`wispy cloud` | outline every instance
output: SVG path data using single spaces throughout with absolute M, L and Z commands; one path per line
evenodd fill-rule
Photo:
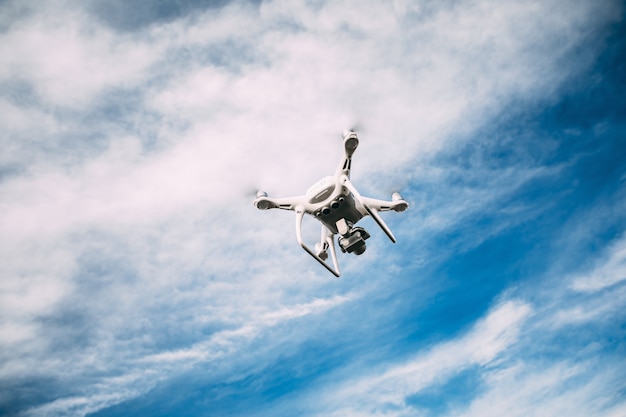
M 333 2 L 281 1 L 204 3 L 205 7 L 147 2 L 141 16 L 114 1 L 107 6 L 72 1 L 6 2 L 0 6 L 0 205 L 0 384 L 12 392 L 37 384 L 56 393 L 41 397 L 1 396 L 8 410 L 27 410 L 30 415 L 84 415 L 139 396 L 175 374 L 209 363 L 225 375 L 249 355 L 255 341 L 269 337 L 307 339 L 307 330 L 297 324 L 305 320 L 333 320 L 349 327 L 359 317 L 337 320 L 341 307 L 371 302 L 370 295 L 399 290 L 386 281 L 331 280 L 293 244 L 293 219 L 283 213 L 260 213 L 251 207 L 249 192 L 258 186 L 276 194 L 297 194 L 335 168 L 341 129 L 358 122 L 363 126 L 353 179 L 365 189 L 383 193 L 401 185 L 414 205 L 398 233 L 415 254 L 400 253 L 410 266 L 413 255 L 433 267 L 542 210 L 519 208 L 520 214 L 448 246 L 437 245 L 437 238 L 539 178 L 558 176 L 562 167 L 520 164 L 493 170 L 478 160 L 457 169 L 434 161 L 436 156 L 489 141 L 472 135 L 513 103 L 547 103 L 594 61 L 595 49 L 580 46 L 598 41 L 592 34 L 619 17 L 619 3 L 450 1 L 435 5 L 410 1 Z M 499 373 L 499 359 L 515 346 L 532 313 L 544 308 L 519 299 L 500 302 L 470 330 L 387 366 L 379 374 L 357 375 L 357 386 L 342 388 L 335 401 L 344 395 L 355 400 L 345 412 L 386 412 L 382 403 L 407 411 L 406 397 L 470 367 L 486 368 L 488 386 L 499 378 L 527 378 L 508 365 Z M 593 295 L 622 284 L 623 244 L 617 243 L 595 270 L 572 281 L 569 291 Z M 372 243 L 375 250 L 344 268 L 355 276 L 386 276 L 403 272 L 399 266 L 387 268 L 395 256 Z M 441 191 L 432 201 L 421 201 L 420 185 Z M 281 348 L 270 342 L 259 361 L 274 359 Z M 467 182 L 452 185 L 455 176 Z
M 347 381 L 344 386 L 334 389 L 336 393 L 326 413 L 333 415 L 376 415 L 387 411 L 394 415 L 402 415 L 407 412 L 406 399 L 429 385 L 449 378 L 455 374 L 473 366 L 489 366 L 497 362 L 498 356 L 517 340 L 518 329 L 531 312 L 529 305 L 516 301 L 509 301 L 495 308 L 485 319 L 480 322 L 467 334 L 455 340 L 434 346 L 427 352 L 420 354 L 406 363 L 394 366 L 387 370 L 381 375 L 367 376 L 359 380 Z
M 589 273 L 575 279 L 572 285 L 573 290 L 585 292 L 593 292 L 598 291 L 610 286 L 618 284 L 626 279 L 626 239 L 622 238 L 614 243 L 607 251 L 603 260 Z
M 21 18 L 21 24 L 10 27 L 3 35 L 2 60 L 0 67 L 0 77 L 14 81 L 21 81 L 32 84 L 36 92 L 45 103 L 57 106 L 76 108 L 88 105 L 95 95 L 101 93 L 107 88 L 123 88 L 132 86 L 145 79 L 145 71 L 162 54 L 159 45 L 151 45 L 136 38 L 132 39 L 121 36 L 99 25 L 93 25 L 87 15 L 79 9 L 64 8 L 61 1 L 61 9 L 56 9 L 59 5 L 42 5 L 37 7 L 37 12 L 27 14 L 26 18 Z

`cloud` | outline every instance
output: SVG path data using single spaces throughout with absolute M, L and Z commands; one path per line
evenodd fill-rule
M 269 311 L 257 317 L 247 315 L 244 311 L 237 312 L 237 327 L 218 331 L 206 339 L 184 348 L 173 350 L 160 350 L 156 353 L 146 352 L 146 340 L 129 340 L 128 344 L 110 340 L 116 347 L 114 356 L 102 357 L 102 352 L 98 353 L 99 347 L 92 347 L 88 351 L 74 354 L 71 359 L 63 360 L 62 364 L 47 363 L 38 372 L 49 372 L 53 374 L 59 372 L 58 366 L 67 367 L 63 377 L 82 381 L 81 387 L 72 391 L 82 393 L 62 397 L 48 403 L 30 408 L 23 415 L 34 416 L 55 414 L 83 415 L 144 394 L 162 382 L 188 371 L 194 367 L 205 365 L 217 372 L 219 368 L 230 368 L 229 362 L 234 362 L 238 356 L 247 356 L 248 346 L 270 328 L 310 315 L 319 314 L 353 300 L 347 296 L 337 296 L 330 299 L 316 299 L 309 303 L 283 307 L 279 312 Z M 85 367 L 102 370 L 104 375 L 94 378 L 84 374 Z M 26 365 L 13 370 L 19 376 L 29 371 L 31 358 L 26 357 Z M 3 372 L 5 378 L 11 375 L 11 364 L 5 364 Z M 213 320 L 226 312 L 215 312 L 211 315 Z M 296 322 L 291 326 L 299 326 Z
M 86 104 L 105 88 L 129 86 L 143 78 L 142 73 L 161 54 L 159 48 L 121 37 L 99 26 L 89 26 L 85 23 L 90 21 L 86 15 L 77 10 L 64 10 L 63 15 L 50 10 L 45 14 L 33 14 L 19 25 L 11 27 L 9 31 L 3 34 L 2 62 L 0 76 L 4 79 L 24 80 L 33 84 L 43 100 L 62 106 L 79 107 Z
M 612 415 L 624 407 L 613 405 L 608 399 L 618 378 L 614 372 L 603 370 L 600 374 L 593 369 L 598 364 L 586 362 L 582 364 L 562 363 L 552 364 L 546 367 L 518 365 L 487 373 L 485 380 L 487 392 L 475 400 L 464 410 L 453 414 L 461 416 L 500 416 L 504 409 L 513 416 L 522 416 L 539 412 L 548 415 L 560 415 L 583 416 L 595 414 Z
M 0 37 L 0 144 L 6 152 L 0 158 L 0 330 L 2 384 L 12 387 L 36 383 L 59 394 L 42 400 L 29 398 L 14 406 L 33 415 L 64 414 L 83 415 L 141 395 L 177 372 L 176 367 L 208 363 L 227 375 L 250 351 L 251 342 L 274 331 L 280 335 L 305 332 L 294 323 L 316 314 L 323 318 L 336 308 L 386 285 L 367 281 L 353 293 L 354 281 L 332 281 L 294 245 L 293 220 L 281 213 L 261 213 L 253 209 L 246 192 L 262 186 L 273 194 L 299 194 L 316 180 L 334 170 L 340 151 L 339 131 L 357 121 L 364 127 L 353 173 L 356 184 L 383 194 L 392 185 L 405 185 L 411 202 L 421 198 L 410 186 L 428 170 L 434 189 L 447 185 L 446 172 L 434 170 L 433 156 L 478 140 L 470 134 L 515 104 L 548 101 L 593 62 L 593 53 L 568 61 L 596 29 L 615 20 L 617 5 L 569 2 L 447 2 L 438 6 L 403 1 L 367 3 L 282 1 L 184 5 L 125 16 L 120 2 L 108 7 L 62 1 L 47 4 L 6 2 L 1 6 L 16 22 L 3 19 Z M 341 391 L 355 399 L 354 412 L 379 406 L 373 393 L 400 408 L 405 397 L 427 385 L 467 367 L 490 367 L 518 339 L 518 329 L 534 308 L 521 300 L 501 303 L 468 333 L 415 355 L 412 360 Z M 517 166 L 507 171 L 460 169 L 448 175 L 473 174 L 482 191 L 444 188 L 436 205 L 416 204 L 406 219 L 408 247 L 428 246 L 434 237 L 540 176 L 557 175 L 559 170 Z M 620 265 L 618 245 L 605 266 L 574 283 L 575 290 L 595 291 L 620 282 L 613 278 Z M 375 261 L 394 256 L 383 250 L 347 264 L 348 272 L 388 276 Z M 280 350 L 271 342 L 263 353 L 270 362 Z M 460 246 L 466 248 L 481 244 L 478 237 Z M 409 231 L 423 237 L 422 243 L 409 238 Z
M 599 291 L 605 288 L 619 283 L 626 279 L 626 239 L 623 238 L 618 240 L 608 249 L 604 259 L 600 262 L 598 266 L 589 273 L 583 276 L 576 278 L 572 284 L 572 289 L 584 292 L 592 292 Z
M 516 341 L 520 326 L 532 311 L 529 305 L 518 301 L 508 301 L 496 307 L 468 333 L 454 340 L 434 346 L 426 352 L 422 352 L 408 362 L 390 367 L 380 375 L 363 376 L 359 379 L 346 381 L 339 387 L 332 388 L 335 393 L 331 397 L 330 404 L 325 412 L 334 415 L 376 415 L 390 408 L 405 409 L 406 399 L 431 384 L 449 378 L 453 375 L 473 366 L 489 367 L 494 365 L 501 354 Z M 402 412 L 396 412 L 392 415 L 402 415 Z

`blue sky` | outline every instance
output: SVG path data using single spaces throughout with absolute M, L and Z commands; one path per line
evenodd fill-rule
M 624 5 L 619 1 L 291 1 L 60 1 L 7 1 L 0 3 L 0 314 L 0 415 L 15 416 L 442 416 L 626 416 L 626 313 L 626 100 Z M 318 179 L 333 173 L 341 153 L 341 130 L 358 122 L 361 144 L 354 157 L 352 179 L 363 194 L 383 199 L 398 189 L 412 205 L 407 213 L 384 213 L 399 242 L 393 246 L 369 218 L 361 222 L 373 235 L 361 257 L 340 254 L 343 276 L 336 280 L 296 245 L 293 214 L 278 211 L 260 212 L 251 205 L 253 189 L 262 188 L 275 196 L 301 194 Z M 314 239 L 319 233 L 312 219 L 306 226 Z

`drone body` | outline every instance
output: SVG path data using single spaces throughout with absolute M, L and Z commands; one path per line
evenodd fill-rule
M 371 216 L 392 242 L 397 241 L 378 213 L 391 210 L 401 212 L 408 208 L 408 204 L 399 193 L 393 193 L 391 202 L 361 196 L 350 180 L 352 156 L 359 143 L 357 135 L 354 131 L 348 130 L 343 133 L 344 154 L 334 176 L 325 177 L 310 187 L 305 195 L 285 198 L 271 198 L 263 191 L 258 192 L 253 204 L 262 211 L 273 208 L 296 211 L 296 236 L 301 247 L 337 277 L 341 276 L 337 260 L 334 237 L 339 234 L 338 243 L 342 251 L 359 255 L 366 250 L 365 240 L 370 237 L 369 233 L 361 227 L 356 226 L 357 222 L 367 215 Z M 321 241 L 315 245 L 315 250 L 310 249 L 303 241 L 301 228 L 304 214 L 310 214 L 322 223 Z M 332 257 L 333 267 L 326 263 L 329 249 Z

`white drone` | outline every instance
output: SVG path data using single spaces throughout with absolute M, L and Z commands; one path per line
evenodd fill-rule
M 269 198 L 266 192 L 258 191 L 253 205 L 262 211 L 275 208 L 296 211 L 296 234 L 298 242 L 303 249 L 338 278 L 340 273 L 336 254 L 334 236 L 339 233 L 338 243 L 342 251 L 359 255 L 365 252 L 366 248 L 365 240 L 370 237 L 369 233 L 361 227 L 355 226 L 357 222 L 365 216 L 370 215 L 392 242 L 396 242 L 394 235 L 378 213 L 391 210 L 398 212 L 404 212 L 409 206 L 399 193 L 393 193 L 391 202 L 361 196 L 350 180 L 352 156 L 358 145 L 359 141 L 356 133 L 350 129 L 343 132 L 344 154 L 334 176 L 325 177 L 309 188 L 305 195 L 285 198 Z M 310 215 L 322 222 L 321 241 L 315 245 L 315 250 L 310 249 L 304 242 L 302 236 L 302 223 L 305 213 Z M 326 263 L 329 248 L 332 257 L 333 267 Z

